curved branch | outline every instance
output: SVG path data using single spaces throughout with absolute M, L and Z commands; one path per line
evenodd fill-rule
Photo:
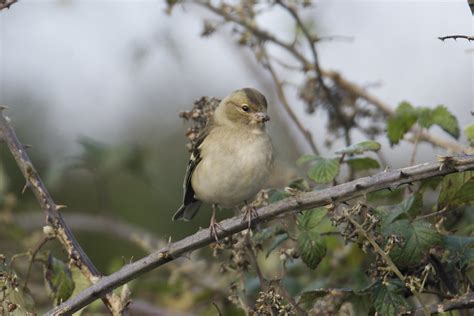
M 429 162 L 415 166 L 379 173 L 373 176 L 362 178 L 322 190 L 298 194 L 261 208 L 258 211 L 258 217 L 253 220 L 253 224 L 266 222 L 279 216 L 307 209 L 345 201 L 362 196 L 370 192 L 386 188 L 394 188 L 404 184 L 425 179 L 468 170 L 474 170 L 474 154 L 456 158 L 445 159 L 446 162 Z M 211 238 L 209 229 L 203 229 L 194 234 L 174 243 L 133 263 L 127 265 L 111 275 L 101 278 L 97 283 L 50 311 L 46 315 L 56 315 L 75 312 L 114 289 L 147 272 L 176 259 L 187 253 L 201 248 L 214 242 L 214 238 Z M 244 219 L 243 214 L 223 221 L 220 224 L 224 230 L 218 232 L 218 238 L 223 238 L 247 229 L 248 223 Z
M 474 41 L 474 36 L 460 35 L 448 35 L 446 36 L 438 37 L 438 39 L 444 42 L 444 41 L 448 39 L 452 39 L 456 41 L 458 39 L 464 39 L 470 42 L 470 41 Z
M 34 194 L 38 202 L 45 213 L 47 224 L 52 227 L 54 236 L 60 241 L 66 251 L 71 262 L 79 268 L 84 276 L 93 284 L 102 276 L 81 247 L 70 229 L 58 211 L 64 206 L 56 204 L 38 174 L 27 154 L 25 148 L 18 139 L 15 132 L 9 123 L 9 119 L 3 115 L 3 111 L 6 107 L 0 107 L 0 136 L 5 142 L 14 158 L 26 181 L 26 186 L 30 188 Z M 108 294 L 103 300 L 109 310 L 114 314 L 120 314 L 123 308 L 117 295 Z

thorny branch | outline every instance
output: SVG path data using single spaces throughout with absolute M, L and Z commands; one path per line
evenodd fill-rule
M 303 71 L 314 70 L 316 66 L 311 62 L 297 49 L 293 43 L 288 43 L 278 38 L 272 34 L 258 27 L 258 25 L 244 16 L 233 14 L 228 5 L 219 6 L 213 6 L 209 1 L 195 3 L 203 6 L 212 12 L 222 17 L 227 21 L 233 22 L 241 26 L 251 33 L 263 43 L 270 42 L 282 48 L 296 59 L 302 66 Z M 364 89 L 356 84 L 346 79 L 338 72 L 319 69 L 319 73 L 321 76 L 332 80 L 334 84 L 345 90 L 345 92 L 357 99 L 359 99 L 373 105 L 385 115 L 389 116 L 394 114 L 392 107 L 382 101 L 369 93 Z M 455 141 L 445 139 L 425 131 L 420 134 L 420 140 L 431 143 L 436 146 L 440 147 L 452 152 L 465 152 L 466 150 L 462 145 Z M 410 130 L 415 134 L 419 131 L 420 127 L 416 125 Z
M 438 37 L 438 39 L 444 42 L 445 40 L 450 39 L 456 40 L 459 39 L 464 39 L 470 42 L 470 41 L 474 41 L 474 36 L 460 35 L 450 35 L 446 36 Z
M 64 206 L 56 204 L 42 181 L 28 156 L 24 145 L 20 143 L 15 132 L 9 123 L 9 119 L 4 114 L 5 107 L 0 107 L 0 137 L 5 142 L 14 158 L 26 181 L 26 186 L 30 188 L 34 194 L 38 202 L 45 213 L 47 224 L 52 228 L 52 234 L 60 241 L 67 253 L 71 264 L 73 264 L 79 268 L 84 276 L 92 283 L 96 282 L 100 279 L 101 275 L 79 244 L 72 232 L 64 220 L 59 211 Z M 124 307 L 118 296 L 111 294 L 107 294 L 103 300 L 107 307 L 113 314 L 117 315 L 123 312 Z
M 373 176 L 362 178 L 322 190 L 303 193 L 287 198 L 261 208 L 257 211 L 259 215 L 253 220 L 252 224 L 262 223 L 286 214 L 330 204 L 335 204 L 365 195 L 370 192 L 386 188 L 395 188 L 403 184 L 452 173 L 470 170 L 474 170 L 474 155 L 466 155 L 461 157 L 447 159 L 440 162 L 429 162 L 414 166 L 379 173 Z M 176 259 L 185 254 L 211 244 L 214 240 L 210 235 L 209 229 L 203 229 L 194 234 L 174 243 L 135 262 L 127 265 L 118 271 L 102 278 L 95 284 L 47 313 L 47 315 L 59 315 L 63 313 L 73 313 L 114 289 L 147 272 Z M 220 224 L 224 230 L 218 232 L 218 237 L 221 239 L 247 229 L 248 224 L 242 215 L 223 220 Z
M 470 309 L 474 308 L 474 292 L 470 292 L 459 297 L 436 304 L 428 307 L 430 314 L 438 314 L 455 310 Z M 408 312 L 404 314 L 408 315 L 423 315 L 424 311 L 421 308 L 414 311 Z

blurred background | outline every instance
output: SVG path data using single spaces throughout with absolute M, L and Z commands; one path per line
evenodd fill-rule
M 73 221 L 72 226 L 89 256 L 103 273 L 111 273 L 130 260 L 146 253 L 129 241 L 117 241 L 116 236 L 101 232 L 105 227 L 95 227 L 77 214 L 105 217 L 112 223 L 125 223 L 147 231 L 164 240 L 176 240 L 208 225 L 209 214 L 203 211 L 193 222 L 172 222 L 171 217 L 181 201 L 183 175 L 188 157 L 185 134 L 188 125 L 177 114 L 191 108 L 194 101 L 202 96 L 223 97 L 240 87 L 254 87 L 264 92 L 269 101 L 272 120 L 269 127 L 282 168 L 288 176 L 298 174 L 294 161 L 309 149 L 283 110 L 267 72 L 258 65 L 250 52 L 236 44 L 230 28 L 223 28 L 211 37 L 202 37 L 203 18 L 218 19 L 213 14 L 192 2 L 176 5 L 168 15 L 165 1 L 22 0 L 0 13 L 0 104 L 9 106 L 7 113 L 22 142 L 32 145 L 29 154 L 57 203 L 68 205 L 61 212 Z M 393 107 L 405 99 L 418 106 L 444 105 L 458 117 L 461 128 L 473 121 L 470 113 L 474 108 L 474 55 L 472 44 L 466 41 L 439 41 L 437 36 L 474 33 L 474 21 L 465 0 L 427 1 L 318 1 L 303 13 L 319 36 L 344 36 L 340 39 L 318 43 L 321 67 L 338 71 Z M 23 246 L 15 236 L 39 233 L 44 222 L 43 215 L 30 191 L 20 194 L 25 182 L 5 147 L 0 145 L 0 203 L 10 205 L 11 214 L 0 214 L 5 222 L 11 216 L 19 226 L 13 230 L 0 232 L 0 252 L 11 254 Z M 340 140 L 325 148 L 326 114 L 321 111 L 308 115 L 296 89 L 288 88 L 290 103 L 297 116 L 312 133 L 323 155 L 330 155 L 345 144 Z M 259 15 L 259 25 L 286 40 L 291 40 L 295 25 L 286 11 L 276 8 Z M 409 164 L 404 144 L 391 149 L 385 138 L 380 138 L 389 166 L 397 167 Z M 418 149 L 417 162 L 435 159 L 436 150 L 424 144 Z M 290 82 L 299 78 L 289 73 L 282 76 Z M 284 57 L 279 50 L 269 47 L 273 55 Z M 439 129 L 433 128 L 432 132 L 442 134 Z

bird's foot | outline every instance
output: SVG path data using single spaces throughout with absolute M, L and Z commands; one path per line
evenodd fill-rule
M 244 216 L 242 222 L 246 222 L 245 221 L 248 223 L 248 227 L 250 230 L 251 226 L 252 220 L 258 217 L 257 209 L 253 206 L 249 205 L 246 204 L 243 209 L 244 211 Z
M 214 217 L 212 217 L 211 220 L 209 228 L 211 238 L 214 238 L 216 242 L 219 242 L 218 235 L 218 231 L 225 231 L 223 227 L 218 223 Z

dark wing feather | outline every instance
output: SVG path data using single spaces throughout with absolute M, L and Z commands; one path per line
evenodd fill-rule
M 183 184 L 183 204 L 173 216 L 173 220 L 182 219 L 189 220 L 193 218 L 199 209 L 201 202 L 195 198 L 195 193 L 192 187 L 191 181 L 194 170 L 202 159 L 200 147 L 202 143 L 209 133 L 210 128 L 208 123 L 208 126 L 202 130 L 197 139 L 189 161 L 187 167 Z

